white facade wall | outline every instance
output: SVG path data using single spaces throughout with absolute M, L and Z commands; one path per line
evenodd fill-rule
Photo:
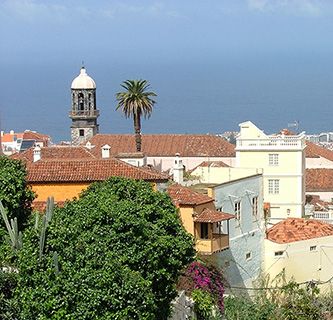
M 306 158 L 306 167 L 307 169 L 316 168 L 333 168 L 333 162 L 327 159 L 322 157 L 317 157 L 319 158 Z
M 286 279 L 288 280 L 292 278 L 297 282 L 303 282 L 313 280 L 322 281 L 326 281 L 333 276 L 333 264 L 332 260 L 333 254 L 333 236 L 328 236 L 282 244 L 275 243 L 267 239 L 264 240 L 264 250 L 265 254 L 264 265 L 264 272 L 270 275 L 271 280 L 285 268 Z M 283 255 L 276 255 L 276 253 L 282 251 Z
M 257 174 L 262 174 L 263 170 L 260 168 L 244 168 L 222 167 L 215 167 L 211 166 L 205 167 L 200 167 L 200 166 L 193 170 L 191 174 L 197 178 L 202 183 L 216 183 L 218 184 L 246 177 Z
M 270 136 L 266 135 L 252 123 L 250 121 L 240 124 L 240 134 L 237 138 L 236 153 L 236 166 L 248 168 L 261 168 L 263 171 L 263 184 L 264 202 L 270 203 L 271 208 L 270 212 L 272 220 L 278 221 L 290 217 L 302 217 L 304 212 L 305 196 L 305 155 L 304 151 L 305 145 L 305 141 L 304 134 L 293 136 Z
M 319 196 L 321 200 L 329 202 L 332 202 L 333 196 L 333 191 L 327 192 L 310 192 L 312 191 L 308 192 L 305 194 L 311 195 L 315 195 Z M 333 190 L 333 185 L 332 188 Z
M 235 157 L 183 157 L 180 153 L 180 157 L 181 157 L 183 161 L 183 165 L 185 166 L 185 171 L 191 170 L 193 169 L 204 161 L 222 161 L 226 163 L 226 164 L 230 166 L 234 166 L 235 162 Z M 164 157 L 156 156 L 147 156 L 147 164 L 152 166 L 158 170 L 163 171 L 169 171 L 172 167 L 173 169 L 175 156 Z

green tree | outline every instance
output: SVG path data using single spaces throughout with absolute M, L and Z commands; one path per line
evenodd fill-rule
M 148 91 L 149 85 L 146 80 L 125 80 L 121 86 L 127 91 L 117 93 L 116 96 L 118 103 L 116 110 L 121 109 L 126 118 L 133 118 L 134 124 L 136 147 L 136 149 L 139 153 L 141 150 L 141 116 L 144 116 L 146 118 L 151 116 L 155 102 L 152 98 L 156 96 L 155 92 Z
M 19 229 L 25 223 L 31 212 L 31 204 L 35 196 L 31 188 L 27 186 L 26 180 L 27 172 L 25 167 L 21 161 L 12 159 L 5 156 L 0 156 L 0 199 L 3 205 L 7 210 L 9 219 L 16 217 L 18 221 Z M 1 218 L 1 224 L 4 228 L 4 224 Z
M 45 245 L 41 260 L 39 256 L 39 233 L 33 227 L 26 231 L 23 237 L 23 247 L 19 252 L 19 278 L 16 294 L 21 307 L 19 319 L 167 319 L 170 311 L 170 303 L 176 295 L 175 284 L 182 268 L 194 259 L 193 238 L 183 229 L 176 210 L 168 195 L 153 190 L 151 184 L 145 182 L 119 178 L 113 178 L 105 182 L 93 184 L 81 194 L 79 199 L 69 202 L 62 208 L 57 208 L 47 227 Z M 54 252 L 58 254 L 57 264 L 59 272 L 55 271 Z

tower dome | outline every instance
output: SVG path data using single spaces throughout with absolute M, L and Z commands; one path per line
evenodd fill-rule
M 96 104 L 96 85 L 93 79 L 88 76 L 84 67 L 82 67 L 79 75 L 73 81 L 71 85 L 71 96 L 72 104 L 69 116 L 72 120 L 71 131 L 72 144 L 75 145 L 85 142 L 98 133 L 99 127 L 97 120 L 99 113 Z
M 85 68 L 83 66 L 80 71 L 80 74 L 73 80 L 71 85 L 71 89 L 96 89 L 96 85 L 94 80 L 90 77 L 88 75 Z

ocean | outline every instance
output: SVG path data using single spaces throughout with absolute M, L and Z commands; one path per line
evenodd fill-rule
M 157 93 L 155 109 L 151 118 L 142 122 L 142 133 L 205 133 L 217 134 L 226 131 L 237 131 L 239 123 L 250 120 L 267 133 L 274 133 L 295 121 L 299 122 L 299 131 L 314 133 L 333 131 L 333 60 L 330 54 L 300 56 L 296 53 L 287 55 L 254 56 L 219 57 L 206 61 L 202 59 L 187 61 L 144 61 L 92 61 L 86 64 L 87 73 L 96 80 L 97 88 L 97 105 L 100 111 L 99 123 L 101 133 L 131 133 L 133 128 L 131 119 L 125 119 L 119 111 L 115 111 L 116 104 L 115 93 L 121 90 L 120 83 L 127 79 L 147 79 L 151 85 L 151 90 Z M 18 132 L 27 129 L 34 130 L 51 135 L 53 142 L 70 139 L 70 121 L 68 114 L 70 107 L 70 86 L 72 79 L 78 75 L 81 62 L 31 62 L 27 61 L 23 64 L 0 65 L 0 105 L 1 129 L 7 131 L 12 129 Z

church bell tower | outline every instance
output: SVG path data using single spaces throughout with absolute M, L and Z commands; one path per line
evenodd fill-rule
M 73 145 L 77 145 L 88 140 L 93 136 L 99 132 L 99 126 L 97 123 L 97 119 L 99 115 L 96 105 L 96 85 L 94 81 L 86 72 L 85 67 L 82 67 L 78 76 L 73 81 L 71 85 L 72 107 L 69 116 L 72 120 L 71 131 L 71 141 Z

